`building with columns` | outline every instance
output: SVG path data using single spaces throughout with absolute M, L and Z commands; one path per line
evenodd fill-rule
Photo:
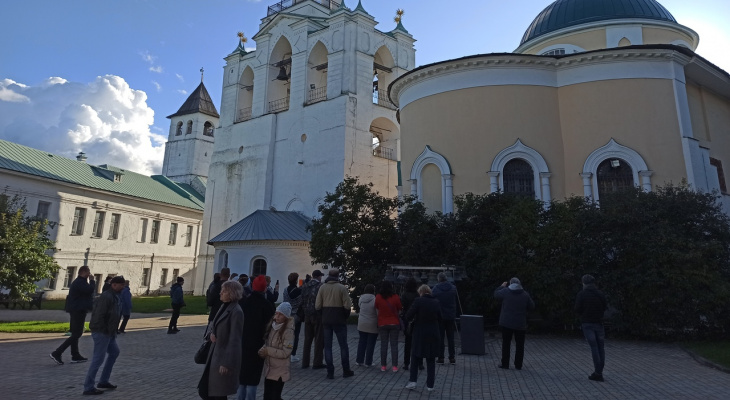
M 237 48 L 225 58 L 222 98 L 220 106 L 220 126 L 216 130 L 208 176 L 196 291 L 203 294 L 214 273 L 225 266 L 237 273 L 263 273 L 285 283 L 288 273 L 296 271 L 302 277 L 312 269 L 305 221 L 316 215 L 318 206 L 327 192 L 332 191 L 347 176 L 355 176 L 364 182 L 372 182 L 376 190 L 387 196 L 397 196 L 400 134 L 394 105 L 387 99 L 387 85 L 415 66 L 414 40 L 401 23 L 383 31 L 360 3 L 352 10 L 339 0 L 285 0 L 269 6 L 256 34 L 252 38 L 256 43 L 255 51 L 247 51 L 243 35 Z
M 514 52 L 472 55 L 422 66 L 401 75 L 389 86 L 389 97 L 400 109 L 401 153 L 404 194 L 416 195 L 432 211 L 453 212 L 453 196 L 469 192 L 478 193 L 507 192 L 531 196 L 547 202 L 578 194 L 599 202 L 602 194 L 635 185 L 651 192 L 659 185 L 686 182 L 700 192 L 718 191 L 726 211 L 730 212 L 730 199 L 723 170 L 730 162 L 730 75 L 694 52 L 700 39 L 692 29 L 682 25 L 656 0 L 556 0 L 535 17 Z

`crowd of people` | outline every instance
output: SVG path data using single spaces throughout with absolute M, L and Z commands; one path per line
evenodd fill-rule
M 338 342 L 343 379 L 355 376 L 350 364 L 347 340 L 347 323 L 352 307 L 349 289 L 341 283 L 339 270 L 331 268 L 323 282 L 324 273 L 317 269 L 300 284 L 297 272 L 289 275 L 282 302 L 278 304 L 279 281 L 272 288 L 270 276 L 231 275 L 229 268 L 223 268 L 214 278 L 206 293 L 210 314 L 204 340 L 210 342 L 203 374 L 197 387 L 201 399 L 223 399 L 235 394 L 238 400 L 254 400 L 262 376 L 264 376 L 264 400 L 280 400 L 284 384 L 291 379 L 291 363 L 301 362 L 301 368 L 326 369 L 326 379 L 335 379 L 333 347 L 335 336 Z M 380 372 L 399 372 L 399 337 L 403 333 L 405 340 L 402 369 L 410 372 L 405 389 L 416 389 L 419 371 L 426 369 L 426 391 L 434 390 L 436 364 L 445 364 L 447 352 L 449 364 L 456 364 L 454 337 L 456 326 L 458 299 L 457 289 L 441 272 L 437 284 L 431 287 L 409 277 L 399 296 L 390 280 L 366 285 L 358 302 L 359 314 L 357 328 L 359 335 L 355 364 L 360 367 L 373 367 L 376 341 L 380 340 Z M 88 361 L 79 353 L 78 340 L 82 334 L 86 315 L 91 310 L 90 327 L 94 350 L 84 385 L 83 395 L 103 394 L 102 389 L 116 389 L 109 379 L 119 351 L 115 337 L 124 332 L 131 313 L 131 296 L 128 282 L 121 276 L 109 277 L 101 294 L 95 299 L 95 283 L 88 266 L 82 266 L 71 286 L 65 309 L 70 315 L 71 336 L 49 355 L 59 365 L 63 364 L 61 354 L 70 346 L 72 362 Z M 528 311 L 535 309 L 535 303 L 516 277 L 496 288 L 494 298 L 501 302 L 499 325 L 502 331 L 502 355 L 498 368 L 509 369 L 512 338 L 516 344 L 513 366 L 519 371 L 523 366 Z M 590 347 L 595 370 L 587 379 L 602 382 L 605 361 L 603 317 L 607 304 L 605 297 L 595 286 L 595 278 L 586 274 L 582 279 L 583 289 L 577 296 L 575 310 L 580 316 L 583 332 Z M 178 277 L 170 290 L 172 313 L 167 332 L 175 335 L 180 309 L 185 306 L 182 287 L 185 279 Z M 297 354 L 302 323 L 304 334 L 301 358 Z M 103 363 L 104 367 L 98 383 L 96 376 Z

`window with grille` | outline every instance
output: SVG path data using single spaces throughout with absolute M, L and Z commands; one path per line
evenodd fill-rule
M 534 174 L 532 167 L 525 160 L 519 159 L 513 159 L 508 162 L 505 165 L 502 172 L 503 176 L 503 189 L 504 193 L 512 194 L 529 197 L 535 197 Z
M 157 220 L 153 220 L 152 222 L 152 226 L 150 236 L 150 243 L 158 243 L 161 221 Z
M 66 270 L 66 275 L 65 273 L 63 288 L 69 288 L 74 279 L 76 267 L 68 267 Z
M 185 245 L 186 247 L 190 247 L 192 243 L 193 230 L 193 226 L 189 225 L 188 224 L 186 231 L 186 240 Z
M 168 245 L 175 245 L 176 243 L 177 229 L 178 224 L 176 223 L 171 223 L 170 228 L 168 243 Z
M 71 235 L 82 235 L 84 230 L 84 226 L 85 220 L 86 209 L 82 208 L 76 208 L 74 214 L 74 218 L 72 226 L 72 230 Z
M 101 238 L 103 234 L 103 229 L 105 216 L 105 212 L 101 211 L 97 211 L 95 217 L 94 222 L 94 226 L 92 232 L 92 236 L 97 238 Z
M 150 268 L 143 268 L 142 279 L 142 286 L 149 286 L 149 285 L 150 275 L 149 277 Z
M 145 242 L 146 240 L 146 236 L 148 223 L 148 219 L 146 218 L 141 218 L 140 221 L 140 227 L 141 233 L 139 241 L 141 242 Z
M 57 274 L 54 273 L 49 279 L 47 284 L 47 288 L 52 290 L 56 289 L 57 279 Z
M 51 203 L 49 202 L 43 201 L 39 201 L 38 204 L 37 210 L 36 217 L 40 219 L 48 219 L 49 211 Z
M 112 214 L 111 219 L 110 226 L 109 235 L 108 239 L 116 239 L 118 238 L 119 228 L 121 218 L 121 214 Z
M 260 258 L 253 261 L 252 274 L 253 276 L 260 275 L 266 275 L 267 265 L 267 264 L 266 260 Z
M 627 162 L 621 159 L 613 158 L 605 160 L 599 164 L 596 175 L 599 199 L 603 198 L 604 194 L 612 193 L 631 188 L 634 186 L 633 171 Z
M 167 268 L 163 268 L 161 274 L 160 282 L 160 286 L 165 286 L 167 282 L 168 269 Z
M 179 275 L 179 269 L 173 269 L 173 272 L 171 282 L 177 282 L 177 279 Z

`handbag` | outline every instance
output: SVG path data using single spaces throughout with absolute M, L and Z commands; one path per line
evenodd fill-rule
M 212 342 L 210 340 L 206 340 L 200 347 L 195 354 L 194 359 L 195 364 L 206 364 L 210 350 Z

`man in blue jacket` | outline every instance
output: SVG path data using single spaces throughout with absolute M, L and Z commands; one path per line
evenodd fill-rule
M 504 282 L 494 293 L 494 298 L 502 301 L 499 323 L 502 330 L 502 357 L 501 362 L 498 367 L 504 369 L 509 369 L 509 365 L 512 337 L 514 336 L 516 344 L 516 348 L 514 365 L 517 370 L 521 370 L 523 365 L 525 337 L 527 326 L 527 315 L 528 311 L 534 309 L 535 305 L 529 294 L 524 290 L 519 279 L 514 277 L 508 282 Z
M 172 314 L 168 328 L 167 334 L 175 334 L 181 331 L 177 328 L 177 324 L 180 313 L 181 308 L 186 305 L 184 301 L 183 294 L 182 286 L 184 282 L 184 277 L 177 277 L 176 283 L 172 285 L 170 289 L 170 293 L 172 309 Z
M 448 341 L 448 346 L 449 360 L 451 364 L 455 364 L 455 350 L 454 333 L 456 313 L 457 291 L 455 286 L 447 281 L 446 274 L 442 272 L 438 274 L 438 284 L 433 287 L 432 294 L 439 302 L 441 308 L 442 318 L 440 322 L 440 354 L 436 362 L 440 364 L 444 364 L 444 353 L 445 337 Z
M 79 353 L 78 342 L 83 333 L 86 315 L 92 308 L 95 282 L 88 266 L 79 267 L 78 276 L 71 284 L 67 298 L 65 310 L 70 314 L 70 326 L 71 336 L 64 341 L 57 349 L 50 354 L 50 358 L 59 365 L 63 365 L 62 354 L 69 346 L 71 347 L 72 363 L 84 362 L 88 360 Z

